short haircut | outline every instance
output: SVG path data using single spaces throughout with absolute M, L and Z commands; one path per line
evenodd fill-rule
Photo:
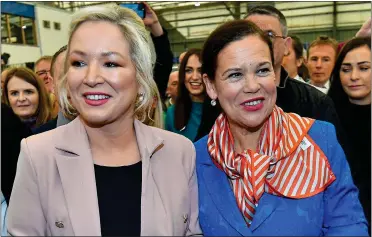
M 330 37 L 326 36 L 319 36 L 313 41 L 312 42 L 309 47 L 307 51 L 307 58 L 309 57 L 310 49 L 313 47 L 321 45 L 327 45 L 331 46 L 334 50 L 335 51 L 335 55 L 337 55 L 338 49 L 338 42 L 334 39 Z
M 281 11 L 274 7 L 269 5 L 257 5 L 259 6 L 255 6 L 249 9 L 248 10 L 247 15 L 243 18 L 245 19 L 252 15 L 265 15 L 272 16 L 278 19 L 279 20 L 283 36 L 287 36 L 288 32 L 288 29 L 286 19 L 284 15 L 283 15 Z
M 7 72 L 4 83 L 3 91 L 2 96 L 2 101 L 10 106 L 8 94 L 8 84 L 10 80 L 14 77 L 16 77 L 32 85 L 37 89 L 39 96 L 39 104 L 35 116 L 37 117 L 36 122 L 36 126 L 40 126 L 48 121 L 52 118 L 51 107 L 51 102 L 47 91 L 42 80 L 39 80 L 37 75 L 33 71 L 28 68 L 24 67 L 15 67 L 10 69 Z
M 65 45 L 62 47 L 52 56 L 51 65 L 50 73 L 53 78 L 54 76 L 54 65 L 58 56 L 62 53 L 66 51 L 67 49 L 67 45 Z
M 303 58 L 303 49 L 304 51 L 303 45 L 299 37 L 298 37 L 294 35 L 290 35 L 290 36 L 292 39 L 292 46 L 294 50 L 296 58 L 297 59 Z
M 43 56 L 36 61 L 34 66 L 35 66 L 34 70 L 36 70 L 37 65 L 42 61 L 52 61 L 52 56 L 46 55 L 44 56 Z

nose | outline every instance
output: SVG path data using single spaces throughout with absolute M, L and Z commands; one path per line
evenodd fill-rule
M 199 71 L 195 70 L 192 75 L 192 79 L 200 79 L 201 77 L 201 73 Z
M 352 69 L 351 76 L 351 80 L 354 81 L 358 80 L 360 75 L 359 74 L 359 70 Z
M 26 98 L 24 94 L 25 93 L 20 92 L 18 98 L 19 102 L 20 100 L 21 102 L 26 100 Z
M 316 62 L 316 67 L 319 68 L 323 65 L 322 64 L 321 59 L 318 59 Z
M 100 69 L 97 63 L 89 63 L 87 67 L 87 73 L 84 80 L 84 83 L 90 87 L 93 87 L 104 82 L 103 77 L 100 75 L 101 73 Z
M 243 91 L 246 93 L 255 93 L 260 89 L 260 85 L 259 84 L 254 77 L 255 76 L 246 76 L 245 81 L 244 79 L 244 84 Z

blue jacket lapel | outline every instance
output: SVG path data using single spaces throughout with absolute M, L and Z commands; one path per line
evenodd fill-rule
M 257 229 L 277 208 L 279 203 L 278 204 L 279 197 L 270 194 L 264 193 L 260 199 L 252 222 L 250 228 L 253 231 Z
M 227 177 L 224 172 L 223 172 L 213 165 L 205 165 L 202 179 L 203 178 L 205 182 L 208 191 L 216 207 L 227 222 L 237 231 L 243 236 L 249 236 L 253 234 L 249 229 L 237 205 L 235 197 L 228 181 Z

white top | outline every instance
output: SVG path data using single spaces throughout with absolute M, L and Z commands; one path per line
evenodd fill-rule
M 293 79 L 300 81 L 304 83 L 306 83 L 304 79 L 297 74 Z
M 327 81 L 324 85 L 323 87 L 318 87 L 314 85 L 312 85 L 311 83 L 309 84 L 313 86 L 325 94 L 327 94 L 329 90 L 330 86 L 330 80 L 327 80 Z

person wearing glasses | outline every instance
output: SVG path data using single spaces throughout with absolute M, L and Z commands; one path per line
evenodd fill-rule
M 45 87 L 49 97 L 52 109 L 52 117 L 55 119 L 58 113 L 58 102 L 56 97 L 54 93 L 54 87 L 53 78 L 51 74 L 51 66 L 53 57 L 51 56 L 42 56 L 42 57 L 38 59 L 35 63 L 35 72 L 38 76 L 40 80 L 44 82 Z
M 52 58 L 51 56 L 42 56 L 42 57 L 38 59 L 35 63 L 35 72 L 38 76 L 44 83 L 45 85 L 46 90 L 47 88 L 48 93 L 54 92 L 53 79 L 50 72 L 51 68 L 51 64 Z
M 336 128 L 338 138 L 345 151 L 346 149 L 346 143 L 341 127 L 340 122 L 333 104 L 332 100 L 324 94 L 312 86 L 298 81 L 291 78 L 282 66 L 283 57 L 288 54 L 292 43 L 292 39 L 287 37 L 288 31 L 286 19 L 280 11 L 274 7 L 266 5 L 261 5 L 253 7 L 249 10 L 245 19 L 254 23 L 272 40 L 274 55 L 274 64 L 273 66 L 275 73 L 277 93 L 276 105 L 282 108 L 286 112 L 290 112 L 295 113 L 303 117 L 307 117 L 332 123 Z M 220 111 L 218 104 L 214 107 L 210 104 L 211 99 L 207 98 L 204 104 L 202 121 L 198 131 L 197 140 L 209 133 Z

